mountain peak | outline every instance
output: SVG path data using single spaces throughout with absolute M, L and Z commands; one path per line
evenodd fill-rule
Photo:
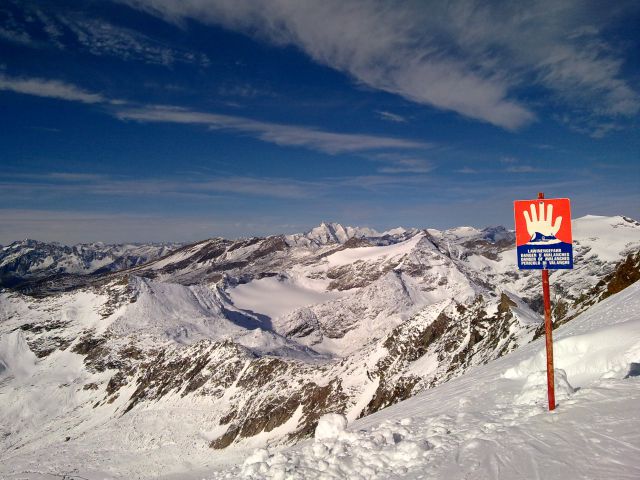
M 324 221 L 319 225 L 302 235 L 310 240 L 321 244 L 332 243 L 338 243 L 342 244 L 352 238 L 377 237 L 381 235 L 375 230 L 365 227 L 360 227 L 344 226 L 340 223 Z
M 55 242 L 44 242 L 37 240 L 29 238 L 24 238 L 26 239 L 14 241 L 7 246 L 15 249 L 19 248 L 32 247 L 40 247 L 44 246 L 49 245 L 59 246 L 59 244 Z

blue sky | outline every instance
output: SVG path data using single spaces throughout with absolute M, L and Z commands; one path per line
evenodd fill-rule
M 571 197 L 574 217 L 589 214 L 640 216 L 640 56 L 640 3 L 575 1 L 489 2 L 482 1 L 426 2 L 256 0 L 218 1 L 186 0 L 50 1 L 6 0 L 0 9 L 0 244 L 27 237 L 67 243 L 86 241 L 191 241 L 214 236 L 232 237 L 303 231 L 325 220 L 384 229 L 400 225 L 442 228 L 460 225 L 512 225 L 512 200 L 533 198 L 541 189 L 548 196 Z

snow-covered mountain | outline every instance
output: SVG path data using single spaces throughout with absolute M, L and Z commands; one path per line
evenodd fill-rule
M 48 243 L 25 239 L 0 248 L 0 288 L 5 287 L 39 288 L 34 283 L 45 282 L 55 279 L 59 281 L 61 276 L 80 276 L 117 271 L 139 265 L 167 254 L 181 245 L 177 244 L 128 244 L 112 245 L 100 243 L 78 244 L 70 247 L 56 243 Z
M 30 296 L 10 289 L 0 294 L 0 394 L 10 402 L 0 417 L 0 443 L 10 458 L 29 458 L 63 467 L 45 453 L 59 447 L 84 452 L 85 470 L 120 475 L 151 477 L 180 467 L 187 460 L 204 466 L 215 450 L 225 449 L 227 459 L 250 447 L 294 441 L 312 435 L 321 416 L 330 412 L 344 414 L 350 422 L 454 379 L 470 369 L 495 360 L 526 344 L 540 334 L 540 274 L 515 269 L 514 233 L 500 226 L 480 230 L 468 226 L 449 230 L 396 229 L 381 234 L 371 230 L 325 224 L 305 234 L 234 240 L 216 238 L 181 247 L 145 264 L 85 278 L 85 284 L 64 293 Z M 575 270 L 552 272 L 555 312 L 558 326 L 637 280 L 640 269 L 640 224 L 626 217 L 584 217 L 574 222 Z M 102 438 L 119 439 L 106 446 Z M 11 365 L 27 365 L 18 371 Z
M 331 243 L 338 243 L 343 244 L 353 238 L 380 237 L 381 235 L 373 229 L 347 226 L 343 226 L 337 223 L 329 223 L 323 222 L 318 226 L 303 234 L 297 234 L 285 236 L 287 243 L 296 245 L 313 246 L 322 246 Z

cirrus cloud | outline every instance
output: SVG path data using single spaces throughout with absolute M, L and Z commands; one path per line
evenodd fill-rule
M 216 0 L 205 2 L 198 0 L 120 0 L 130 5 L 179 24 L 193 20 L 245 33 L 278 45 L 295 45 L 317 62 L 348 74 L 357 82 L 376 89 L 397 94 L 414 102 L 453 112 L 510 130 L 516 130 L 536 120 L 537 116 L 524 98 L 518 98 L 519 91 L 533 84 L 545 88 L 558 100 L 578 110 L 589 104 L 589 109 L 579 115 L 634 116 L 640 109 L 639 95 L 623 77 L 622 55 L 599 36 L 610 20 L 626 10 L 636 8 L 632 2 L 622 2 L 614 9 L 597 2 L 536 0 L 523 4 L 519 2 L 486 2 L 478 0 L 431 1 L 331 0 L 320 2 L 302 2 L 298 0 Z
M 22 94 L 73 101 L 90 104 L 106 103 L 107 99 L 100 94 L 87 91 L 73 84 L 63 82 L 56 80 L 37 78 L 22 78 L 10 77 L 0 74 L 0 90 L 10 91 Z
M 311 127 L 305 127 L 259 121 L 242 117 L 196 111 L 177 107 L 156 105 L 139 108 L 131 108 L 118 110 L 115 114 L 120 120 L 130 120 L 142 122 L 154 122 L 205 125 L 212 129 L 224 129 L 248 134 L 267 142 L 279 145 L 304 147 L 333 154 L 385 149 L 417 149 L 431 147 L 428 143 L 398 138 L 363 134 L 351 134 L 330 132 Z

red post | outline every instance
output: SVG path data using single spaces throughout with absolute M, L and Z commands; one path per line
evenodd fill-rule
M 542 276 L 543 295 L 544 305 L 545 327 L 546 346 L 547 368 L 548 399 L 549 411 L 553 411 L 556 405 L 555 400 L 554 375 L 553 354 L 552 328 L 550 295 L 549 280 L 549 273 L 547 269 L 542 269 Z M 538 193 L 538 199 L 544 199 L 544 193 Z

